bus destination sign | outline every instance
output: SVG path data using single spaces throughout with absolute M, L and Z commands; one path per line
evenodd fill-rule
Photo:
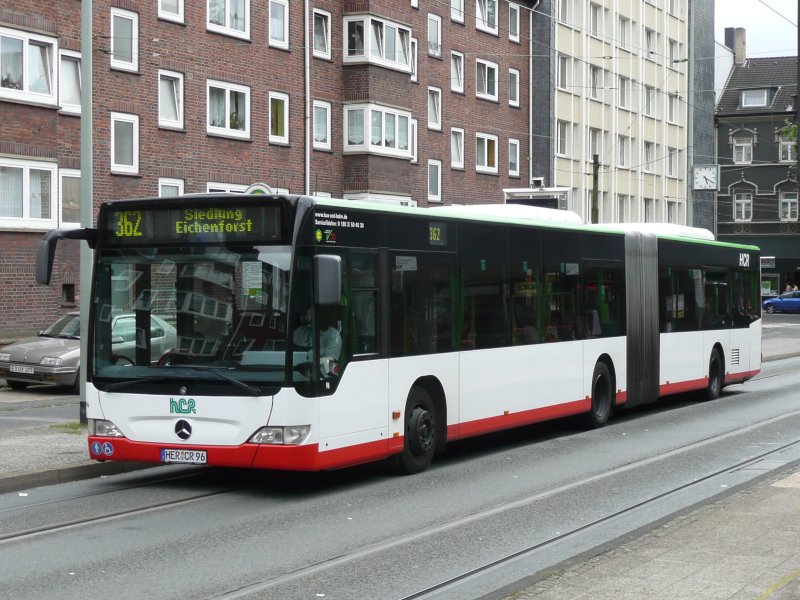
M 281 206 L 246 205 L 229 207 L 219 206 L 198 206 L 182 208 L 163 208 L 151 207 L 109 211 L 100 225 L 105 242 L 111 244 L 141 244 L 179 242 L 189 243 L 199 242 L 273 241 L 281 238 Z

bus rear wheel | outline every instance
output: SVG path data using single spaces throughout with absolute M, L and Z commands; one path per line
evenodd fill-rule
M 720 396 L 723 380 L 723 364 L 722 357 L 718 349 L 714 348 L 711 353 L 709 363 L 708 380 L 708 384 L 705 396 L 707 400 L 715 400 Z
M 403 450 L 395 459 L 395 467 L 400 474 L 414 474 L 424 471 L 430 464 L 436 451 L 436 414 L 434 404 L 428 392 L 423 388 L 418 386 L 411 389 L 408 398 L 405 411 L 404 446 Z
M 598 362 L 595 366 L 592 378 L 591 397 L 591 409 L 587 416 L 587 424 L 592 428 L 599 428 L 605 426 L 608 422 L 612 412 L 614 392 L 613 385 L 613 381 L 608 366 L 603 362 Z

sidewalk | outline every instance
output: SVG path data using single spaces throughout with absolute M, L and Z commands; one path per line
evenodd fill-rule
M 777 475 L 773 475 L 724 498 L 683 514 L 652 530 L 602 553 L 539 575 L 533 585 L 509 594 L 505 600 L 800 600 L 800 466 Z M 151 465 L 88 461 L 86 430 L 73 425 L 58 425 L 65 420 L 54 417 L 51 424 L 27 425 L 28 418 L 43 420 L 36 417 L 14 417 L 26 408 L 70 406 L 77 422 L 79 408 L 77 396 L 64 395 L 63 390 L 17 393 L 3 387 L 4 381 L 0 380 L 0 493 L 19 492 L 32 488 L 145 468 Z M 796 340 L 779 340 L 766 336 L 764 346 L 764 361 L 800 354 Z

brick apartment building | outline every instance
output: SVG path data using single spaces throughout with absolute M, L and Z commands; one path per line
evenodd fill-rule
M 383 0 L 379 1 L 282 0 L 97 0 L 93 1 L 92 106 L 94 207 L 103 199 L 217 191 L 243 191 L 250 183 L 263 182 L 280 191 L 417 205 L 502 201 L 502 189 L 529 186 L 531 27 L 537 2 L 510 3 L 505 0 Z M 7 0 L 0 14 L 3 55 L 0 72 L 24 80 L 21 90 L 3 82 L 0 92 L 3 134 L 0 143 L 0 301 L 0 339 L 42 327 L 74 300 L 78 269 L 75 245 L 65 244 L 55 268 L 53 288 L 37 288 L 33 282 L 33 251 L 44 230 L 77 224 L 80 115 L 78 65 L 80 58 L 80 0 Z M 42 200 L 32 190 L 40 169 L 49 177 L 48 212 L 33 213 Z M 49 93 L 33 87 L 34 68 L 49 76 Z M 28 183 L 17 192 L 7 185 L 9 171 Z

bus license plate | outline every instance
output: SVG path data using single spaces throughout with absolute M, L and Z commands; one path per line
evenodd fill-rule
M 161 461 L 167 463 L 205 464 L 207 461 L 207 452 L 204 450 L 187 450 L 179 449 L 161 448 Z

